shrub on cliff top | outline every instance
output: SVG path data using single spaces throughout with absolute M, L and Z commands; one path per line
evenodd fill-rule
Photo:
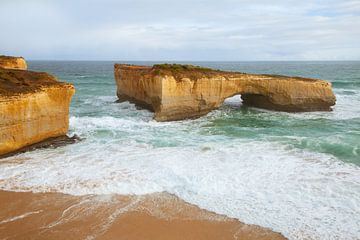
M 172 75 L 175 79 L 180 81 L 183 78 L 189 78 L 193 80 L 196 80 L 203 77 L 209 77 L 217 73 L 221 72 L 220 70 L 216 70 L 204 67 L 191 65 L 187 64 L 170 64 L 164 63 L 166 64 L 155 64 L 152 69 L 152 73 L 156 75 L 168 75 L 168 74 Z
M 164 63 L 166 64 L 156 64 L 152 67 L 155 69 L 167 70 L 176 71 L 215 71 L 212 69 L 199 66 L 197 66 L 186 64 L 187 65 L 179 64 L 170 64 Z

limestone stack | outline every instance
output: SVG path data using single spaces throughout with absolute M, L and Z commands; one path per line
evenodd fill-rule
M 330 111 L 336 100 L 330 83 L 324 80 L 273 75 L 249 74 L 234 72 L 228 72 L 187 65 L 168 64 L 156 65 L 152 67 L 115 64 L 114 69 L 117 88 L 117 94 L 120 100 L 128 100 L 136 103 L 155 112 L 154 117 L 157 121 L 169 121 L 200 117 L 221 106 L 226 98 L 240 94 L 244 104 L 251 106 L 273 110 L 292 112 L 315 111 Z
M 74 87 L 70 84 L 60 82 L 53 76 L 49 74 L 41 72 L 35 72 L 24 70 L 15 70 L 14 68 L 26 68 L 26 62 L 23 64 L 21 60 L 9 63 L 4 63 L 5 61 L 1 59 L 2 64 L 0 68 L 0 156 L 6 154 L 13 152 L 25 147 L 48 139 L 66 135 L 69 124 L 69 107 L 71 99 L 75 91 Z M 13 68 L 7 69 L 3 66 Z
M 27 69 L 27 65 L 25 60 L 23 57 L 19 57 L 7 56 L 1 55 L 0 58 L 0 68 L 13 69 L 18 69 L 25 70 Z

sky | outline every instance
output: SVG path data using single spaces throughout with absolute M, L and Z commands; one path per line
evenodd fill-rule
M 0 54 L 20 56 L 34 60 L 111 60 L 198 61 L 254 61 L 323 60 L 360 60 L 360 0 L 206 0 L 124 0 L 0 0 Z

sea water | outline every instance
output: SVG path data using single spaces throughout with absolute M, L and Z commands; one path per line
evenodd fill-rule
M 0 160 L 0 189 L 18 191 L 55 191 L 77 195 L 92 194 L 144 194 L 158 192 L 168 192 L 202 208 L 236 218 L 243 222 L 268 227 L 283 234 L 290 239 L 360 239 L 360 62 L 197 62 L 193 64 L 224 70 L 258 73 L 280 74 L 325 79 L 332 83 L 338 101 L 332 112 L 292 113 L 269 111 L 243 106 L 239 95 L 228 99 L 222 107 L 198 119 L 173 122 L 157 122 L 152 119 L 153 114 L 146 110 L 142 110 L 127 102 L 116 103 L 116 87 L 113 75 L 113 62 L 87 62 L 29 61 L 30 70 L 51 72 L 60 79 L 74 84 L 77 89 L 70 110 L 70 134 L 76 134 L 85 139 L 77 144 L 55 149 L 39 150 Z M 152 62 L 126 62 L 136 64 L 152 65 Z

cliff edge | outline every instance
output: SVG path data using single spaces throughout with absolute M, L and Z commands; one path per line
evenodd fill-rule
M 160 121 L 169 121 L 200 117 L 221 106 L 226 98 L 240 94 L 244 104 L 251 106 L 273 110 L 292 112 L 317 111 L 330 111 L 336 100 L 330 83 L 324 80 L 273 75 L 250 74 L 235 72 L 228 72 L 189 65 L 167 64 L 156 65 L 152 67 L 115 64 L 114 71 L 117 88 L 117 94 L 120 101 L 128 100 L 153 111 L 155 120 Z
M 60 82 L 53 76 L 46 73 L 0 68 L 0 157 L 23 148 L 45 140 L 66 135 L 69 124 L 69 107 L 71 99 L 75 91 L 74 87 L 70 84 Z

